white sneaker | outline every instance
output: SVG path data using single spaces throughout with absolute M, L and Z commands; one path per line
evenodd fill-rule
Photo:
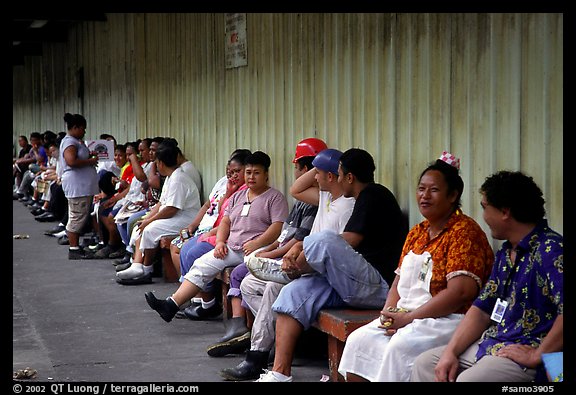
M 292 281 L 288 276 L 281 268 L 282 262 L 274 259 L 251 256 L 246 260 L 246 265 L 252 275 L 259 279 L 266 281 L 271 281 L 283 284 L 287 284 Z
M 67 233 L 66 230 L 63 230 L 59 232 L 52 235 L 54 237 L 59 238 L 64 236 L 68 234 Z
M 121 279 L 131 279 L 145 275 L 144 271 L 144 267 L 142 263 L 133 262 L 130 267 L 122 271 L 116 273 L 116 276 Z
M 255 380 L 255 382 L 292 382 L 294 377 L 290 376 L 286 376 L 278 372 L 276 372 L 269 370 L 265 370 L 265 373 L 261 374 L 260 375 L 259 379 Z

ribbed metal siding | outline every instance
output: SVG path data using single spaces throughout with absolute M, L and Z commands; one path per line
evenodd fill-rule
M 265 151 L 272 157 L 271 184 L 286 193 L 293 178 L 291 161 L 296 143 L 304 137 L 318 136 L 335 148 L 363 147 L 374 155 L 377 166 L 376 180 L 388 186 L 409 213 L 411 226 L 421 220 L 414 198 L 415 184 L 422 169 L 445 149 L 461 157 L 464 182 L 463 209 L 487 229 L 481 218 L 478 189 L 486 176 L 500 169 L 523 170 L 531 175 L 544 190 L 550 222 L 559 232 L 563 230 L 563 23 L 562 14 L 247 14 L 248 67 L 224 69 L 224 14 L 108 14 L 108 22 L 83 23 L 72 32 L 69 43 L 46 46 L 44 58 L 28 58 L 25 66 L 14 69 L 13 135 L 48 129 L 63 130 L 62 113 L 80 111 L 76 71 L 83 66 L 85 73 L 84 114 L 88 120 L 90 133 L 111 132 L 122 142 L 140 137 L 174 136 L 187 156 L 194 161 L 204 177 L 204 196 L 223 173 L 225 161 L 232 150 L 239 147 Z

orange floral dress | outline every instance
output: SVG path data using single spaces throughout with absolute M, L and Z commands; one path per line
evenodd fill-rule
M 395 274 L 399 274 L 403 259 L 411 251 L 415 254 L 420 255 L 427 251 L 431 256 L 433 262 L 429 293 L 433 296 L 447 288 L 447 281 L 455 276 L 468 275 L 476 281 L 480 290 L 490 275 L 494 260 L 494 254 L 485 233 L 475 220 L 465 215 L 458 209 L 449 219 L 444 228 L 439 235 L 431 240 L 428 233 L 429 221 L 425 220 L 412 228 L 408 234 L 404 244 L 398 268 Z M 454 312 L 464 314 L 470 306 L 469 304 Z

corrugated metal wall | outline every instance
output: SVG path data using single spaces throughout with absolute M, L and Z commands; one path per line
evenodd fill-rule
M 205 195 L 223 172 L 228 153 L 239 147 L 265 151 L 272 157 L 271 184 L 286 193 L 293 178 L 291 159 L 298 140 L 315 135 L 326 140 L 329 146 L 343 150 L 358 146 L 372 152 L 377 164 L 377 181 L 387 185 L 396 195 L 402 207 L 409 212 L 411 226 L 421 220 L 414 198 L 416 179 L 424 167 L 446 149 L 461 157 L 465 189 L 462 208 L 488 230 L 481 217 L 478 189 L 486 176 L 500 169 L 522 170 L 533 176 L 545 193 L 550 224 L 562 233 L 563 224 L 563 14 L 247 14 L 248 67 L 224 68 L 224 14 L 108 14 L 108 22 L 82 23 L 71 32 L 69 43 L 45 45 L 43 58 L 27 58 L 25 65 L 13 69 L 13 137 L 47 129 L 64 131 L 63 112 L 81 112 L 88 118 L 89 138 L 110 131 L 120 142 L 159 135 L 175 137 L 203 175 Z M 80 68 L 84 75 L 83 101 L 79 95 Z

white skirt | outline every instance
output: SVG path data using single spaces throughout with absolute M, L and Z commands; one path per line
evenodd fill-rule
M 339 373 L 345 377 L 347 372 L 355 374 L 373 382 L 409 382 L 414 359 L 423 352 L 438 346 L 446 345 L 460 322 L 464 316 L 463 314 L 452 314 L 446 317 L 418 319 L 400 329 L 392 336 L 386 336 L 384 329 L 378 328 L 380 321 L 376 319 L 351 333 L 347 339 L 341 360 L 338 369 Z

